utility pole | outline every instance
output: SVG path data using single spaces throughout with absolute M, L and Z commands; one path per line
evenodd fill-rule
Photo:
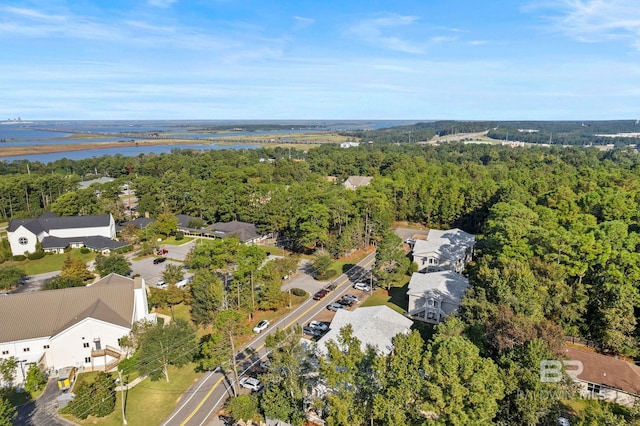
M 118 369 L 118 373 L 120 381 L 121 395 L 121 403 L 122 413 L 123 425 L 127 425 L 127 421 L 125 415 L 124 394 L 124 383 L 122 379 L 122 374 L 121 370 Z

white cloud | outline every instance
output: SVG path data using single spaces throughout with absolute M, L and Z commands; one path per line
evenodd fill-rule
M 295 20 L 294 29 L 297 30 L 305 28 L 314 24 L 315 20 L 311 18 L 304 17 L 298 16 L 294 16 L 293 19 Z
M 385 14 L 376 18 L 365 20 L 355 24 L 351 29 L 350 32 L 362 40 L 379 47 L 387 49 L 406 53 L 421 54 L 425 52 L 427 46 L 423 43 L 417 43 L 405 37 L 389 34 L 390 31 L 396 32 L 403 28 L 409 27 L 417 21 L 419 17 L 393 14 Z
M 533 11 L 537 9 L 548 9 L 557 11 L 557 15 L 551 17 L 550 21 L 556 30 L 560 31 L 579 41 L 586 42 L 599 42 L 617 40 L 625 40 L 636 47 L 640 41 L 640 6 L 636 0 L 562 0 L 555 2 L 532 3 L 524 11 Z
M 148 4 L 155 7 L 166 8 L 168 8 L 172 6 L 178 0 L 148 0 Z

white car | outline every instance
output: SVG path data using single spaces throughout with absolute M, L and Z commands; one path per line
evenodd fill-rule
M 315 329 L 325 332 L 323 331 L 327 331 L 329 328 L 329 327 L 326 323 L 314 320 L 309 323 L 308 326 L 314 329 Z
M 253 391 L 258 391 L 262 388 L 262 384 L 261 383 L 258 379 L 250 377 L 244 377 L 240 379 L 239 383 L 241 387 L 252 390 Z
M 367 284 L 360 282 L 356 283 L 355 283 L 353 287 L 354 289 L 368 292 L 371 291 L 371 287 Z
M 343 297 L 343 299 L 347 299 L 351 300 L 355 303 L 359 302 L 359 297 L 353 294 L 345 294 Z
M 253 328 L 253 332 L 258 334 L 267 329 L 270 324 L 268 320 L 262 320 Z

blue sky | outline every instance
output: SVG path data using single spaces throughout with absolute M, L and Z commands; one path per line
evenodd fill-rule
M 266 0 L 146 0 L 72 1 L 34 0 L 0 2 L 0 119 L 18 117 L 25 119 L 489 119 L 634 119 L 640 117 L 640 6 L 636 0 L 394 0 L 290 1 Z

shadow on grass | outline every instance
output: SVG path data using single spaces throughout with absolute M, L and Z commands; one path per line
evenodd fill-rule
M 350 270 L 355 267 L 355 264 L 351 263 L 346 263 L 344 264 L 343 264 L 341 269 L 343 274 L 345 274 Z
M 408 287 L 408 283 L 401 287 L 393 287 L 388 291 L 390 299 L 388 303 L 395 305 L 401 309 L 406 312 L 408 309 L 408 300 L 407 295 Z

